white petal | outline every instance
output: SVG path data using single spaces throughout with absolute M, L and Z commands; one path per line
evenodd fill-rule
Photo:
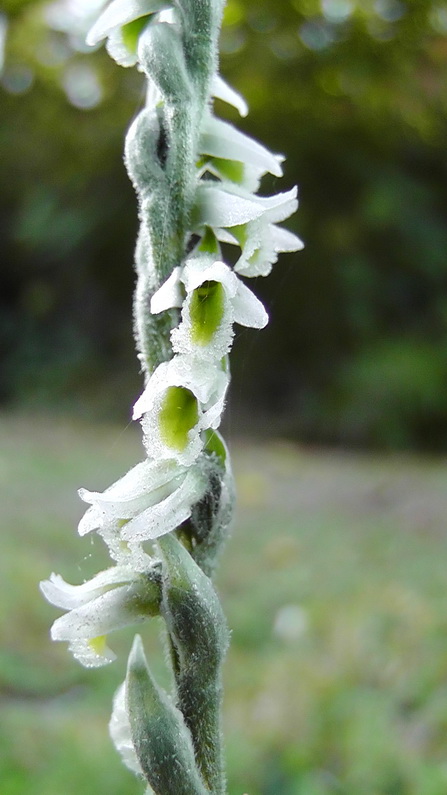
M 231 244 L 232 245 L 240 245 L 238 239 L 233 235 L 229 229 L 221 228 L 215 228 L 214 231 L 218 240 L 222 242 Z
M 87 510 L 81 519 L 78 525 L 78 532 L 81 537 L 94 530 L 96 530 L 101 527 L 104 522 L 105 516 L 105 511 L 98 510 L 97 506 L 93 506 Z
M 284 158 L 273 154 L 263 146 L 251 138 L 247 136 L 228 123 L 212 116 L 208 115 L 203 126 L 199 148 L 202 153 L 225 159 L 236 160 L 260 168 L 262 173 L 268 172 L 278 177 L 282 176 L 282 169 L 280 164 Z
M 150 539 L 154 539 L 174 530 L 191 515 L 192 505 L 202 497 L 206 487 L 206 481 L 203 475 L 196 469 L 190 469 L 180 486 L 167 498 L 162 502 L 144 512 L 126 524 L 121 531 L 122 538 L 135 542 L 139 542 Z
M 190 313 L 190 308 L 192 295 L 188 294 L 182 312 L 182 321 L 178 327 L 171 332 L 171 339 L 173 350 L 180 355 L 187 355 L 200 358 L 208 363 L 208 367 L 214 368 L 216 364 L 230 351 L 234 335 L 233 326 L 233 312 L 230 298 L 226 296 L 224 303 L 223 313 L 218 327 L 207 344 L 199 344 L 195 341 Z
M 152 409 L 156 398 L 159 393 L 168 386 L 173 385 L 169 379 L 169 362 L 162 362 L 152 374 L 143 392 L 134 405 L 132 416 L 133 420 L 137 420 Z
M 213 96 L 227 103 L 236 108 L 241 116 L 244 117 L 248 115 L 248 107 L 246 102 L 242 96 L 232 88 L 217 74 L 215 74 L 212 79 L 211 88 L 211 92 Z
M 293 252 L 301 250 L 304 248 L 304 244 L 302 240 L 290 231 L 274 225 L 271 225 L 271 233 L 276 252 Z
M 187 292 L 190 293 L 206 281 L 213 281 L 220 282 L 224 287 L 229 297 L 232 298 L 237 290 L 237 278 L 226 264 L 217 260 L 213 262 L 207 257 L 203 258 L 190 258 L 185 265 L 182 277 Z
M 208 363 L 201 362 L 193 357 L 178 355 L 168 362 L 164 362 L 158 366 L 152 375 L 143 393 L 134 405 L 133 416 L 134 420 L 140 419 L 142 415 L 151 412 L 158 397 L 170 386 L 178 386 L 191 390 L 201 403 L 205 403 L 210 399 L 215 383 L 215 373 L 214 368 L 210 368 Z
M 168 309 L 182 306 L 183 300 L 180 281 L 181 269 L 178 265 L 173 270 L 169 277 L 155 293 L 152 297 L 150 305 L 150 310 L 152 314 L 157 314 Z
M 243 197 L 215 187 L 202 185 L 198 187 L 196 194 L 196 208 L 198 226 L 203 224 L 213 227 L 230 227 L 246 223 L 263 215 L 265 210 L 255 196 Z
M 142 777 L 143 773 L 136 754 L 131 735 L 131 730 L 129 718 L 126 708 L 126 684 L 124 681 L 116 692 L 114 698 L 112 715 L 109 724 L 109 732 L 116 749 L 121 756 L 123 763 L 133 772 Z
M 47 601 L 57 607 L 70 610 L 80 607 L 98 596 L 113 586 L 131 582 L 136 578 L 130 567 L 116 566 L 99 573 L 90 580 L 79 585 L 72 585 L 68 583 L 59 575 L 52 573 L 50 579 L 40 583 L 40 588 Z
M 245 239 L 240 258 L 235 265 L 236 272 L 248 277 L 265 276 L 269 274 L 273 264 L 277 261 L 279 251 L 294 251 L 302 248 L 303 244 L 295 235 L 271 223 L 265 224 L 264 217 L 245 226 Z
M 89 46 L 93 46 L 103 39 L 107 37 L 113 29 L 121 27 L 139 18 L 159 11 L 172 5 L 165 0 L 113 0 L 95 23 L 87 34 L 86 41 Z
M 233 300 L 234 320 L 241 325 L 260 329 L 265 327 L 268 322 L 268 315 L 262 303 L 246 285 L 239 281 L 237 293 Z
M 254 198 L 264 209 L 264 219 L 271 223 L 277 223 L 284 220 L 297 210 L 298 205 L 297 196 L 297 188 L 295 185 L 291 190 L 268 197 L 263 197 L 255 196 Z
M 138 62 L 138 57 L 136 52 L 129 50 L 123 39 L 121 28 L 117 28 L 109 34 L 106 44 L 107 51 L 111 58 L 119 65 L 125 67 L 130 67 L 135 66 Z
M 98 529 L 103 530 L 106 526 L 116 524 L 125 519 L 129 519 L 148 507 L 165 498 L 175 488 L 178 477 L 185 471 L 174 462 L 146 460 L 131 469 L 127 474 L 112 485 L 102 493 L 79 489 L 79 495 L 86 502 L 92 503 L 92 507 L 85 513 L 78 526 L 78 532 L 82 536 L 91 531 Z
M 226 384 L 227 376 L 219 367 L 210 366 L 208 362 L 204 362 L 191 356 L 176 356 L 176 368 L 182 379 L 182 384 L 193 392 L 201 404 L 205 405 L 214 399 L 214 394 L 222 389 L 225 381 Z
M 202 420 L 202 427 L 205 429 L 211 428 L 215 430 L 220 426 L 221 418 L 225 405 L 226 393 L 228 388 L 229 380 L 222 380 L 221 388 L 218 390 L 217 399 L 204 414 Z
M 120 629 L 132 623 L 142 620 L 147 617 L 146 613 L 138 611 L 137 602 L 135 595 L 136 591 L 127 584 L 106 592 L 78 608 L 74 609 L 60 617 L 53 624 L 51 630 L 51 636 L 54 641 L 62 641 L 85 640 L 105 635 L 114 630 Z

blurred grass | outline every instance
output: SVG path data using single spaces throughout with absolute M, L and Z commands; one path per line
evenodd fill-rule
M 301 448 L 282 442 L 262 444 L 236 442 L 232 445 L 239 492 L 238 523 L 221 561 L 218 583 L 232 631 L 232 646 L 226 666 L 225 725 L 230 795 L 442 795 L 447 792 L 447 662 L 446 563 L 447 557 L 445 460 L 410 457 L 372 457 Z M 83 509 L 75 490 L 81 485 L 101 489 L 142 457 L 137 429 L 90 425 L 77 420 L 5 415 L 0 418 L 0 485 L 2 511 L 0 701 L 0 790 L 3 795 L 131 795 L 143 789 L 122 766 L 109 741 L 107 727 L 113 692 L 123 677 L 132 630 L 119 633 L 110 641 L 120 660 L 102 671 L 86 671 L 72 660 L 63 644 L 51 644 L 47 630 L 58 613 L 40 598 L 36 584 L 53 570 L 78 583 L 108 562 L 99 541 L 78 538 L 75 529 Z M 168 684 L 158 637 L 159 627 L 155 621 L 145 635 L 146 649 L 159 679 Z

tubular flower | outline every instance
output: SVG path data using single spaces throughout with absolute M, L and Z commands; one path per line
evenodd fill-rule
M 66 582 L 59 575 L 53 574 L 39 585 L 49 603 L 69 611 L 54 622 L 51 629 L 52 640 L 69 641 L 69 647 L 75 658 L 86 667 L 98 667 L 112 662 L 116 656 L 106 645 L 106 634 L 131 624 L 140 622 L 158 613 L 160 598 L 160 574 L 156 566 L 152 565 L 145 574 L 136 574 L 131 567 L 119 566 L 103 571 L 82 585 L 74 586 Z
M 107 39 L 107 49 L 111 57 L 121 66 L 134 66 L 138 61 L 137 47 L 140 34 L 149 22 L 153 20 L 155 14 L 171 7 L 171 3 L 161 0 L 119 0 L 113 0 L 98 19 L 88 33 L 86 41 L 91 46 L 98 44 L 102 39 Z
M 210 360 L 219 360 L 230 351 L 234 334 L 233 327 L 234 323 L 249 327 L 262 328 L 268 323 L 268 316 L 262 304 L 224 262 L 214 260 L 210 255 L 188 259 L 183 268 L 176 268 L 167 281 L 152 298 L 151 309 L 152 313 L 158 313 L 169 308 L 182 307 L 182 320 L 179 326 L 170 333 L 173 349 L 176 353 L 200 356 Z
M 215 175 L 224 182 L 234 182 L 248 191 L 254 191 L 258 189 L 261 177 L 268 172 L 277 177 L 282 177 L 281 163 L 285 159 L 280 155 L 275 155 L 253 139 L 239 131 L 232 125 L 209 113 L 204 117 L 199 145 L 200 152 L 203 156 L 200 173 L 205 176 L 207 172 Z
M 241 249 L 241 255 L 235 266 L 235 270 L 245 276 L 251 277 L 269 274 L 279 252 L 300 250 L 303 246 L 302 241 L 292 233 L 275 225 L 285 219 L 298 208 L 297 189 L 267 197 L 260 197 L 228 183 L 220 187 L 212 183 L 203 182 L 198 188 L 195 207 L 195 219 L 197 231 L 204 227 L 211 227 L 217 239 L 223 242 L 239 245 Z
M 200 432 L 210 428 L 214 429 L 219 426 L 229 380 L 229 376 L 225 363 L 219 362 L 212 366 L 207 362 L 192 356 L 177 355 L 168 362 L 162 363 L 153 373 L 144 391 L 134 406 L 133 419 L 142 419 L 145 446 L 149 456 L 163 460 L 174 459 L 177 463 L 189 468 L 198 457 L 204 445 Z
M 141 550 L 141 542 L 154 539 L 175 529 L 190 516 L 192 507 L 203 495 L 206 483 L 202 474 L 198 467 L 187 467 L 179 465 L 173 460 L 154 460 L 148 458 L 134 467 L 123 477 L 103 492 L 92 492 L 82 488 L 79 492 L 81 498 L 91 505 L 79 523 L 79 532 L 81 536 L 95 529 L 105 540 L 113 557 L 119 562 L 129 562 L 139 570 L 145 568 L 150 560 L 149 556 Z

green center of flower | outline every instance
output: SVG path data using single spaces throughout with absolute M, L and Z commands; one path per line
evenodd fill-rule
M 221 283 L 214 281 L 205 281 L 202 285 L 195 289 L 192 294 L 190 306 L 191 330 L 191 335 L 193 342 L 199 345 L 207 345 L 212 339 L 223 319 L 225 304 L 225 292 Z
M 176 386 L 172 386 L 167 388 L 159 413 L 159 422 L 160 434 L 163 441 L 167 446 L 182 452 L 186 447 L 189 441 L 188 434 L 198 422 L 199 416 L 197 399 L 191 391 L 183 387 Z
M 244 164 L 238 161 L 213 157 L 212 161 L 222 176 L 237 184 L 242 184 L 244 177 Z
M 144 28 L 147 24 L 151 15 L 145 15 L 126 24 L 121 28 L 121 33 L 123 42 L 127 49 L 132 53 L 136 53 L 137 49 L 139 36 Z

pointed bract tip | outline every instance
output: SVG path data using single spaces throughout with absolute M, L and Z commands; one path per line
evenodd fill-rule
M 147 662 L 144 650 L 142 639 L 140 635 L 136 634 L 134 638 L 128 660 L 128 673 L 132 671 L 143 670 L 147 671 Z

